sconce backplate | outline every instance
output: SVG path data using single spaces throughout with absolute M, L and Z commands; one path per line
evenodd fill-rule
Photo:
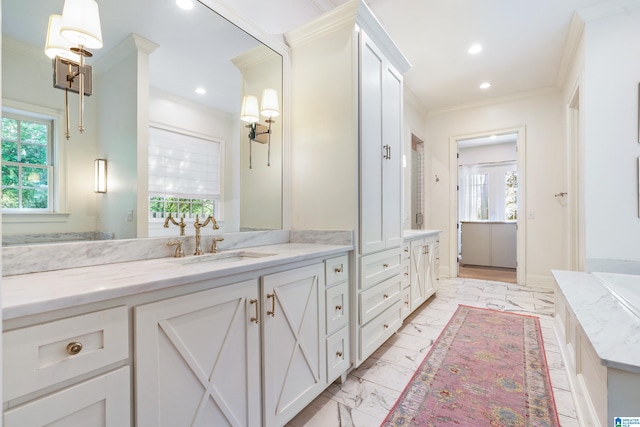
M 269 128 L 266 126 L 259 123 L 256 123 L 256 137 L 254 141 L 259 143 L 266 144 L 268 141 L 269 136 L 267 132 Z
M 75 78 L 71 81 L 71 87 L 67 78 L 70 65 L 72 76 L 78 73 L 79 64 L 73 61 L 60 57 L 56 57 L 53 61 L 54 75 L 54 88 L 67 89 L 75 93 L 79 93 L 79 78 Z M 88 96 L 92 94 L 92 67 L 88 65 L 83 65 L 84 75 L 84 93 Z

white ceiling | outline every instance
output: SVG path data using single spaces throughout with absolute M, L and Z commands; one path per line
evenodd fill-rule
M 366 0 L 369 6 L 413 66 L 405 75 L 405 83 L 424 105 L 430 111 L 471 103 L 484 102 L 491 98 L 550 88 L 557 85 L 565 43 L 574 11 L 600 3 L 604 0 Z M 266 31 L 272 33 L 282 33 L 301 25 L 319 14 L 345 2 L 346 0 L 228 0 L 226 1 Z M 479 54 L 471 57 L 466 50 L 474 43 L 481 43 L 485 49 Z M 488 80 L 493 86 L 487 90 L 479 90 L 479 84 Z
M 405 83 L 430 112 L 464 104 L 488 101 L 492 98 L 556 87 L 565 43 L 574 10 L 606 2 L 606 0 L 370 0 L 366 2 L 413 66 L 405 75 Z M 152 70 L 171 70 L 171 74 L 164 73 L 157 78 L 169 78 L 177 87 L 173 92 L 185 94 L 193 91 L 195 85 L 215 80 L 222 72 L 237 73 L 229 63 L 234 38 L 223 36 L 211 23 L 212 15 L 208 11 L 186 14 L 176 10 L 174 0 L 99 0 L 106 52 L 117 44 L 130 32 L 137 32 L 162 46 L 151 57 L 154 62 Z M 222 0 L 267 33 L 280 34 L 297 27 L 348 0 Z M 39 47 L 43 46 L 48 14 L 61 12 L 63 0 L 2 0 L 2 31 Z M 228 85 L 207 94 L 218 99 L 201 102 L 231 112 L 239 110 L 239 97 L 230 91 Z M 471 56 L 466 51 L 472 43 L 481 43 L 485 48 L 479 55 Z M 226 63 L 211 62 L 223 55 L 211 55 L 210 52 L 227 52 Z M 478 89 L 482 81 L 491 81 L 492 87 L 487 90 Z M 250 40 L 239 44 L 238 53 L 256 41 Z M 205 24 L 194 23 L 195 19 L 205 19 Z M 102 53 L 96 51 L 94 64 Z M 164 86 L 165 82 L 156 81 L 155 86 Z M 233 98 L 232 106 L 222 105 Z M 190 51 L 200 55 L 188 56 Z M 173 49 L 173 54 L 163 55 Z M 178 53 L 182 59 L 176 60 Z

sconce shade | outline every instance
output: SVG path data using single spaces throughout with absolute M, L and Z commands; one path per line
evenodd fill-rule
M 52 59 L 58 56 L 71 60 L 75 62 L 79 62 L 79 56 L 69 50 L 73 46 L 70 41 L 61 36 L 60 31 L 62 24 L 62 15 L 52 14 L 49 18 L 49 22 L 45 46 L 45 54 Z
M 65 0 L 62 16 L 61 35 L 75 45 L 82 45 L 88 48 L 103 48 L 101 28 L 98 5 L 95 0 Z
M 248 96 L 244 96 L 242 106 L 241 115 L 240 119 L 245 122 L 250 123 L 255 123 L 259 121 L 258 102 L 257 97 L 250 95 L 246 95 Z
M 94 192 L 99 193 L 107 193 L 107 163 L 106 159 L 96 159 L 94 163 L 95 171 L 95 177 Z
M 279 115 L 279 110 L 278 95 L 276 89 L 265 89 L 263 92 L 261 110 L 261 114 L 266 117 L 275 117 Z

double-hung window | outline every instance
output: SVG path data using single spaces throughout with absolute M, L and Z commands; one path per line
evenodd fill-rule
M 45 119 L 7 112 L 2 112 L 2 209 L 6 212 L 52 212 L 54 207 L 53 198 L 53 120 Z

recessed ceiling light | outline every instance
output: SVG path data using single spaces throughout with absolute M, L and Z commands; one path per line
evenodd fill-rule
M 195 92 L 201 95 L 206 94 L 206 90 L 204 88 L 200 87 L 199 87 L 195 89 Z
M 176 5 L 182 9 L 185 10 L 191 10 L 194 6 L 193 1 L 191 0 L 176 0 Z
M 468 53 L 471 54 L 476 54 L 482 51 L 483 49 L 483 47 L 479 44 L 474 44 L 468 49 Z
M 480 85 L 481 90 L 482 89 L 487 89 L 491 87 L 491 83 L 487 82 L 485 82 Z

